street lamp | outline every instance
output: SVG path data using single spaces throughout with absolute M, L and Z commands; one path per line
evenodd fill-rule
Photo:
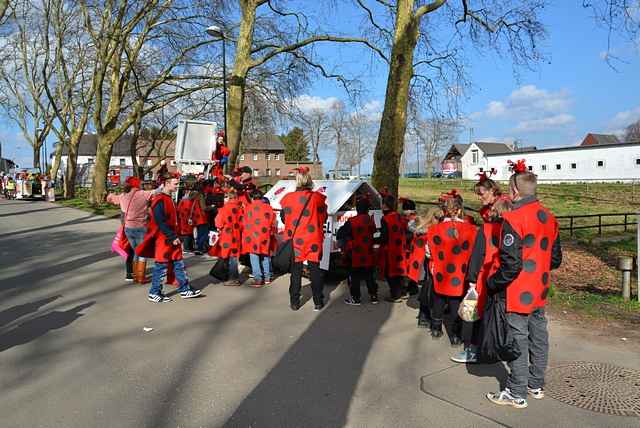
M 218 38 L 222 40 L 222 49 L 223 83 L 223 104 L 224 126 L 224 140 L 225 146 L 228 146 L 227 141 L 227 108 L 226 91 L 227 93 L 226 84 L 226 50 L 225 35 L 221 28 L 217 26 L 213 25 L 206 29 L 207 34 L 215 38 Z

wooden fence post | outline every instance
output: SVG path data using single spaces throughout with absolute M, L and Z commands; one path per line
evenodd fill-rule
M 602 235 L 602 217 L 599 213 L 598 218 L 598 234 L 601 235 Z
M 628 217 L 627 219 L 627 214 L 625 214 L 624 217 L 624 231 L 627 232 L 627 223 Z
M 573 237 L 573 232 L 574 218 L 572 215 L 570 218 L 570 236 Z

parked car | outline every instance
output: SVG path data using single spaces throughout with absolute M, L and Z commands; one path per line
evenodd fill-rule
M 435 171 L 431 173 L 431 178 L 441 178 L 443 177 L 443 173 L 440 171 Z
M 443 178 L 454 179 L 458 178 L 462 178 L 462 175 L 460 171 L 456 171 L 443 175 Z

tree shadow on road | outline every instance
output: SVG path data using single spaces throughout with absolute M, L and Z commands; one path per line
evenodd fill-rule
M 66 311 L 53 311 L 43 315 L 24 322 L 7 332 L 0 335 L 0 353 L 13 347 L 28 343 L 44 335 L 50 331 L 62 328 L 67 326 L 80 317 L 83 316 L 80 312 L 94 305 L 96 301 L 91 301 L 73 308 Z
M 75 225 L 80 225 L 90 223 L 105 221 L 109 221 L 114 220 L 106 217 L 91 215 L 72 220 L 66 221 L 61 223 L 48 225 L 34 228 L 24 229 L 19 230 L 12 232 L 0 234 L 0 239 L 11 237 L 18 235 L 37 232 L 54 229 L 59 227 L 63 227 Z M 115 227 L 113 233 L 115 236 L 116 229 Z
M 224 426 L 280 427 L 291 426 L 318 427 L 338 427 L 346 425 L 351 402 L 371 348 L 381 328 L 391 314 L 392 304 L 381 304 L 369 311 L 364 307 L 350 307 L 337 300 L 321 312 L 299 339 L 287 350 L 278 363 L 240 404 Z
M 18 211 L 7 213 L 0 214 L 0 218 L 6 217 L 19 216 L 27 214 L 35 213 L 53 210 L 63 208 L 60 206 L 52 206 L 52 207 L 36 209 L 32 210 L 22 211 Z
M 0 328 L 7 325 L 12 322 L 30 313 L 38 311 L 40 307 L 44 306 L 63 296 L 60 295 L 56 295 L 47 298 L 35 301 L 30 303 L 19 305 L 14 306 L 10 308 L 0 312 Z

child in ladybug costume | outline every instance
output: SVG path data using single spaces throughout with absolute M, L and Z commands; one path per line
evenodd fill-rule
M 478 314 L 480 319 L 474 322 L 463 322 L 463 329 L 471 337 L 465 337 L 465 349 L 451 357 L 452 361 L 460 363 L 474 363 L 478 361 L 478 349 L 481 338 L 481 320 L 487 297 L 486 279 L 497 271 L 499 267 L 499 252 L 500 234 L 502 226 L 502 214 L 512 210 L 512 202 L 508 196 L 503 195 L 493 202 L 484 224 L 479 228 L 475 243 L 473 248 L 466 279 L 470 287 L 474 287 L 478 296 L 477 305 Z
M 475 226 L 463 220 L 463 198 L 454 190 L 441 197 L 441 207 L 443 211 L 444 217 L 440 223 L 429 228 L 427 232 L 427 241 L 430 257 L 430 269 L 433 277 L 432 312 L 431 334 L 433 338 L 440 338 L 443 334 L 442 326 L 445 312 L 445 306 L 448 306 L 447 330 L 452 347 L 462 344 L 461 333 L 461 321 L 458 315 L 458 309 L 465 292 L 465 278 L 473 244 L 476 238 L 477 230 Z
M 499 255 L 500 265 L 497 271 L 486 280 L 486 287 L 490 294 L 500 293 L 506 302 L 506 315 L 509 332 L 519 345 L 521 353 L 520 357 L 508 363 L 510 370 L 505 390 L 495 393 L 488 393 L 487 398 L 495 404 L 511 406 L 517 408 L 527 407 L 527 395 L 539 400 L 544 397 L 544 377 L 547 364 L 549 347 L 547 325 L 544 309 L 550 286 L 550 270 L 561 266 L 562 254 L 557 221 L 551 212 L 538 201 L 536 196 L 537 176 L 527 169 L 523 159 L 512 165 L 514 173 L 509 179 L 509 194 L 513 201 L 513 210 L 502 214 L 503 220 L 501 232 Z
M 250 204 L 245 207 L 242 240 L 242 254 L 249 254 L 253 277 L 253 279 L 248 285 L 257 288 L 270 284 L 272 279 L 271 266 L 271 256 L 274 243 L 277 226 L 275 213 L 269 203 L 264 200 L 262 192 L 255 190 L 250 195 L 252 200 Z
M 383 217 L 381 221 L 381 235 L 379 239 L 380 246 L 378 256 L 379 267 L 381 273 L 386 279 L 390 289 L 390 296 L 385 300 L 392 303 L 400 303 L 403 289 L 403 280 L 406 273 L 406 255 L 405 251 L 406 235 L 406 225 L 401 216 L 396 210 L 396 200 L 393 195 L 387 194 L 383 199 L 382 203 Z
M 193 218 L 194 200 L 191 194 L 191 189 L 187 187 L 185 190 L 185 194 L 179 202 L 177 207 L 178 215 L 178 234 L 183 244 L 183 252 L 192 252 L 194 248 L 194 241 L 193 237 L 194 227 Z
M 135 250 L 140 257 L 150 257 L 156 259 L 152 275 L 152 284 L 149 291 L 148 300 L 154 303 L 162 303 L 172 300 L 162 294 L 162 280 L 166 276 L 168 267 L 172 268 L 179 285 L 178 292 L 183 299 L 198 297 L 201 292 L 190 287 L 183 260 L 181 242 L 177 235 L 178 229 L 177 212 L 175 204 L 171 196 L 177 189 L 179 182 L 179 174 L 166 174 L 160 177 L 161 185 L 160 191 L 153 197 L 151 205 L 151 216 L 146 234 L 142 244 Z
M 349 252 L 350 268 L 349 274 L 350 278 L 350 296 L 344 300 L 346 304 L 359 306 L 361 303 L 361 292 L 360 288 L 362 280 L 366 283 L 371 304 L 378 304 L 377 288 L 377 284 L 374 277 L 373 270 L 375 260 L 374 243 L 374 235 L 376 231 L 376 225 L 369 213 L 370 203 L 367 198 L 362 198 L 356 201 L 356 209 L 357 215 L 348 219 L 346 223 L 338 230 L 337 236 L 338 240 L 343 240 L 347 242 L 345 250 Z
M 229 280 L 223 285 L 232 286 L 240 286 L 238 265 L 242 242 L 243 207 L 238 197 L 237 192 L 233 189 L 229 189 L 225 196 L 225 204 L 218 212 L 215 222 L 219 233 L 219 238 L 217 243 L 218 249 L 217 255 L 227 261 L 229 269 Z
M 416 209 L 416 205 L 413 200 L 405 198 L 399 198 L 399 202 L 401 203 L 402 211 L 402 218 L 407 232 L 407 236 L 405 242 L 405 256 L 407 260 L 410 258 L 412 249 L 413 233 L 408 226 L 413 223 L 414 223 L 417 217 Z M 402 292 L 403 296 L 409 295 L 412 296 L 419 294 L 419 290 L 417 282 L 407 275 L 407 285 Z
M 212 155 L 212 159 L 213 167 L 211 173 L 212 176 L 222 179 L 224 178 L 223 172 L 224 170 L 224 166 L 227 164 L 229 156 L 231 152 L 229 148 L 225 144 L 225 134 L 223 130 L 217 133 L 216 148 Z

